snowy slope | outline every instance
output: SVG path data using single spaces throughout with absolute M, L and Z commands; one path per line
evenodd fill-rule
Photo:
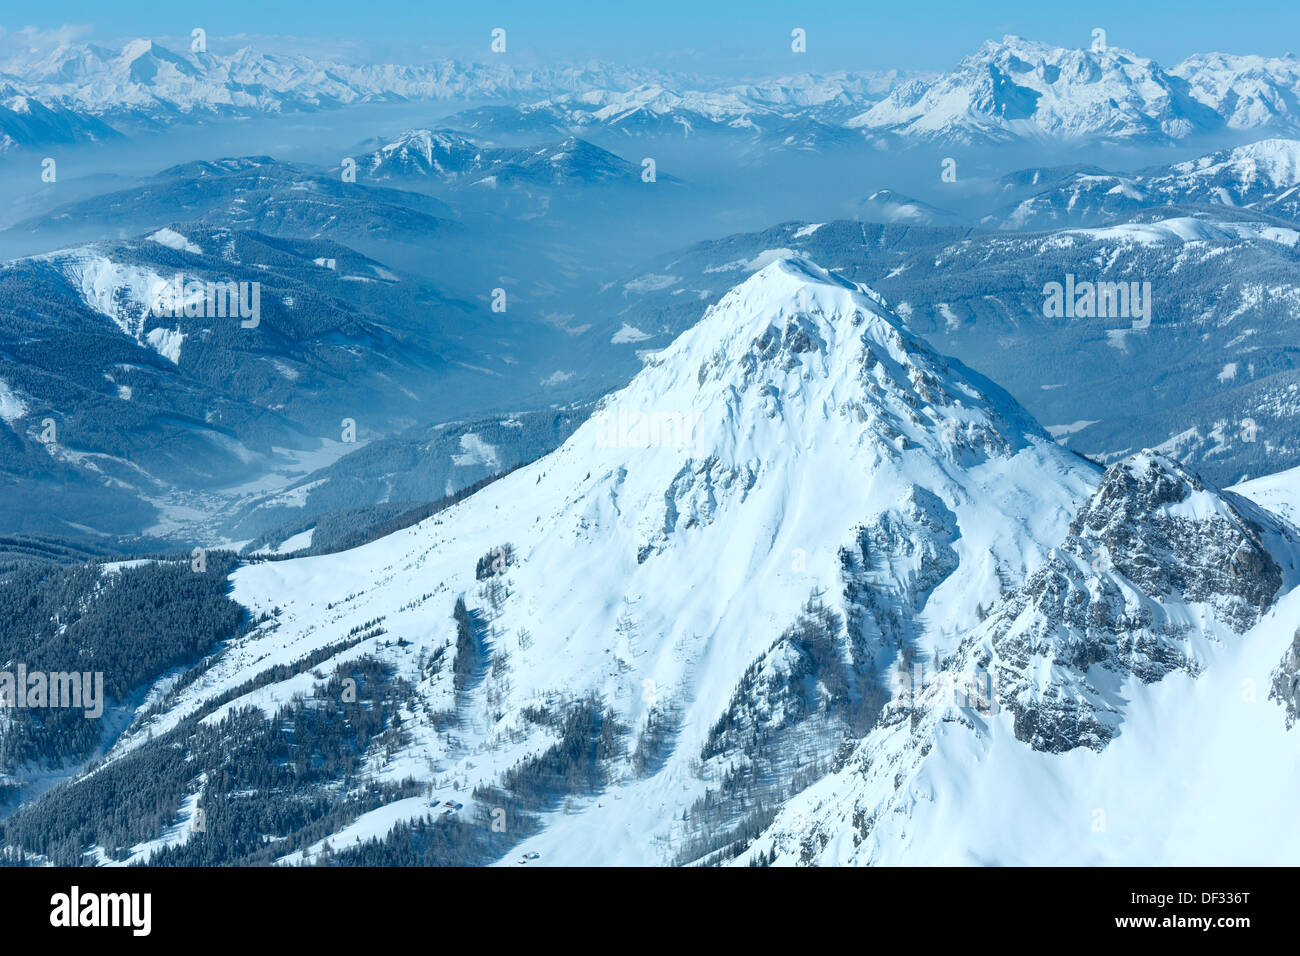
M 115 746 L 110 761 L 149 746 L 192 714 L 209 728 L 248 705 L 265 711 L 322 694 L 321 677 L 366 654 L 388 662 L 413 689 L 401 706 L 402 739 L 365 756 L 372 780 L 423 782 L 430 800 L 401 796 L 330 834 L 334 849 L 428 815 L 436 798 L 440 818 L 487 819 L 508 772 L 557 745 L 556 709 L 594 695 L 625 743 L 602 759 L 603 787 L 546 803 L 501 863 L 849 862 L 1139 862 L 1285 859 L 1296 847 L 1269 837 L 1300 774 L 1281 708 L 1265 699 L 1295 622 L 1296 532 L 1241 498 L 1225 498 L 1166 458 L 1146 452 L 1102 470 L 1057 445 L 1000 389 L 920 342 L 874 292 L 846 283 L 802 257 L 783 257 L 738 284 L 554 452 L 429 519 L 348 553 L 247 565 L 233 575 L 235 599 L 266 620 L 199 671 Z M 920 684 L 900 695 L 899 674 L 924 673 L 997 678 L 984 704 L 950 705 Z M 452 621 L 462 599 L 487 655 L 469 680 L 455 677 L 472 652 Z M 1249 766 L 1266 775 L 1267 787 L 1220 771 Z M 1243 675 L 1256 681 L 1256 699 L 1239 705 Z M 311 667 L 269 671 L 320 652 Z M 1246 809 L 1227 823 L 1213 809 Z
M 1099 139 L 1124 142 L 1177 140 L 1218 126 L 1219 117 L 1210 109 L 1183 93 L 1179 82 L 1168 75 L 1155 62 L 1114 46 L 1099 50 L 1070 50 L 1007 35 L 1000 41 L 990 41 L 933 83 L 917 81 L 900 86 L 885 99 L 849 122 L 851 128 L 960 143 L 1009 141 L 1020 138 Z
M 1275 703 L 1266 699 L 1269 679 L 1292 636 L 1300 602 L 1292 590 L 1260 625 L 1231 645 L 1220 645 L 1199 679 L 1182 673 L 1135 693 L 1126 713 L 1126 732 L 1101 754 L 1084 749 L 1045 758 L 1015 741 L 1002 716 L 988 731 L 950 719 L 927 727 L 933 760 L 910 764 L 924 744 L 897 735 L 880 741 L 869 759 L 883 766 L 907 768 L 900 788 L 880 775 L 868 783 L 847 772 L 818 784 L 793 801 L 776 826 L 798 833 L 827 832 L 827 844 L 811 857 L 820 863 L 849 862 L 919 865 L 1287 865 L 1300 851 L 1294 828 L 1288 825 L 1290 798 L 1300 781 L 1294 731 L 1287 730 Z M 855 806 L 879 808 L 879 823 L 869 843 L 854 846 Z M 792 846 L 786 861 L 801 859 L 799 838 L 773 836 Z
M 1244 496 L 1264 508 L 1275 513 L 1293 524 L 1300 526 L 1300 468 L 1293 468 L 1282 472 L 1238 484 L 1229 490 Z
M 1026 170 L 1002 178 L 1003 194 L 1020 195 L 985 220 L 1002 228 L 1043 229 L 1066 225 L 1092 225 L 1121 218 L 1144 208 L 1193 204 L 1250 208 L 1281 218 L 1296 220 L 1300 207 L 1296 197 L 1300 176 L 1300 140 L 1272 138 L 1173 164 L 1150 168 L 1134 174 L 1113 173 L 1093 167 Z
M 392 659 L 438 708 L 457 705 L 466 754 L 413 714 L 415 743 L 379 773 L 389 778 L 438 766 L 437 778 L 486 783 L 547 740 L 519 714 L 552 692 L 573 700 L 595 690 L 636 737 L 653 706 L 680 715 L 680 735 L 664 768 L 644 781 L 619 768 L 632 811 L 648 800 L 688 805 L 717 781 L 718 761 L 698 776 L 691 768 L 747 668 L 780 637 L 815 590 L 845 617 L 861 615 L 843 595 L 871 589 L 894 609 L 890 634 L 865 627 L 836 637 L 842 655 L 868 674 L 912 641 L 931 649 L 952 646 L 1003 587 L 1037 565 L 1096 481 L 1096 468 L 1056 446 L 1000 390 L 924 347 L 872 294 L 857 292 L 804 260 L 781 260 L 756 273 L 715 307 L 556 452 L 426 523 L 351 553 L 246 567 L 235 576 L 236 598 L 256 612 L 281 607 L 275 630 L 251 636 L 203 675 L 151 729 L 159 734 L 201 703 L 275 663 L 292 661 L 381 614 L 388 632 L 413 643 Z M 447 675 L 423 675 L 416 662 L 446 643 L 453 604 L 459 594 L 487 617 L 493 647 L 510 652 L 508 678 L 457 701 Z M 688 837 L 671 812 L 618 823 L 640 829 L 646 838 L 594 845 L 558 833 L 545 858 L 669 862 Z M 494 608 L 474 577 L 476 560 L 509 542 L 516 557 L 505 574 L 510 595 Z M 232 701 L 206 721 L 245 703 L 268 707 L 312 686 L 309 672 Z M 846 568 L 844 551 L 864 548 L 865 535 L 882 542 L 879 566 Z M 689 441 L 665 424 L 689 422 Z M 144 744 L 139 733 L 123 749 Z
M 1300 781 L 1296 743 L 1270 690 L 1296 625 L 1296 531 L 1224 499 L 1164 458 L 1144 453 L 1112 470 L 1050 561 L 992 612 L 954 657 L 958 669 L 978 663 L 997 674 L 995 703 L 897 700 L 840 771 L 822 780 L 789 804 L 751 851 L 776 862 L 1049 865 L 1154 865 L 1286 863 L 1300 847 L 1286 816 L 1286 797 Z M 1161 545 L 1171 548 L 1163 560 L 1151 560 Z

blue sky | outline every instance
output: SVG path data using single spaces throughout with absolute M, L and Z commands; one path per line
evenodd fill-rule
M 490 28 L 507 28 L 511 55 L 547 60 L 606 59 L 644 62 L 662 59 L 689 68 L 721 72 L 780 71 L 790 59 L 789 32 L 795 25 L 808 31 L 808 55 L 799 62 L 798 69 L 889 68 L 945 69 L 986 39 L 1013 33 L 1066 46 L 1087 47 L 1093 27 L 1104 27 L 1111 45 L 1125 47 L 1169 65 L 1190 53 L 1216 51 L 1281 55 L 1292 42 L 1300 55 L 1300 4 L 1191 0 L 1175 3 L 1098 0 L 1069 6 L 1025 0 L 989 4 L 943 0 L 865 0 L 807 3 L 766 0 L 648 0 L 638 3 L 615 0 L 475 0 L 447 3 L 430 0 L 318 0 L 309 3 L 238 0 L 163 7 L 149 0 L 62 0 L 58 3 L 23 5 L 20 14 L 7 13 L 3 25 L 9 33 L 27 25 L 48 30 L 71 24 L 90 26 L 90 39 L 110 43 L 129 36 L 188 37 L 191 26 L 204 26 L 210 37 L 245 36 L 269 46 L 271 37 L 300 38 L 318 53 L 324 40 L 355 42 L 362 58 L 409 60 L 423 53 L 486 54 Z

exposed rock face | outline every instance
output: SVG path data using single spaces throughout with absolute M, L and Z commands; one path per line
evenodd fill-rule
M 1248 629 L 1271 604 L 1282 582 L 1282 573 L 1263 546 L 1259 528 L 1195 476 L 1163 456 L 1143 455 L 1110 468 L 1095 497 L 1082 509 L 1071 531 L 1073 535 L 1092 539 L 1107 550 L 1117 570 L 1148 595 L 1158 598 L 1180 596 L 1184 601 L 1210 603 L 1222 619 L 1240 633 Z M 1219 506 L 1216 513 L 1202 514 L 1193 506 L 1178 508 L 1197 494 L 1214 495 Z
M 1036 749 L 1061 753 L 1082 745 L 1098 751 L 1119 731 L 1120 683 L 1129 673 L 1150 684 L 1176 669 L 1196 673 L 1199 667 L 1190 641 L 1197 634 L 1228 636 L 1245 632 L 1272 603 L 1282 583 L 1282 572 L 1263 546 L 1260 529 L 1228 500 L 1163 456 L 1144 453 L 1111 467 L 1094 496 L 1081 509 L 1064 544 L 992 614 L 992 646 L 995 653 L 1001 703 L 1014 714 L 1016 735 Z M 1194 628 L 1186 621 L 1204 617 L 1205 628 Z
M 909 562 L 908 574 L 898 576 L 906 581 L 900 599 L 918 611 L 932 590 L 957 568 L 958 560 L 952 545 L 958 535 L 955 515 L 933 491 L 913 484 L 907 490 L 895 508 L 881 514 L 859 535 L 859 545 L 863 552 L 880 555 L 888 567 Z
M 1298 628 L 1291 644 L 1274 674 L 1269 698 L 1277 701 L 1286 709 L 1286 727 L 1291 728 L 1300 716 L 1300 628 Z

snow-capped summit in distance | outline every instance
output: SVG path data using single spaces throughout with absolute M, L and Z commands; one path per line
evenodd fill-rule
M 1193 56 L 1167 70 L 1154 61 L 1117 46 L 1069 49 L 1009 36 L 987 43 L 944 75 L 871 69 L 744 80 L 679 75 L 612 64 L 536 67 L 439 59 L 415 65 L 340 63 L 242 48 L 231 54 L 172 50 L 150 39 L 135 39 L 116 51 L 92 44 L 66 44 L 0 61 L 0 81 L 8 85 L 0 103 L 0 149 L 66 141 L 88 141 L 198 118 L 310 111 L 370 102 L 467 100 L 487 103 L 457 116 L 461 128 L 490 133 L 550 132 L 688 136 L 708 131 L 756 138 L 776 149 L 860 145 L 864 136 L 962 143 L 991 143 L 1022 140 L 1170 143 L 1208 134 L 1259 129 L 1288 133 L 1299 130 L 1300 66 L 1293 57 L 1270 58 L 1212 53 Z M 24 125 L 21 111 L 38 107 L 56 114 L 44 123 Z
M 1295 222 L 1300 214 L 1300 140 L 1272 138 L 1168 165 L 1151 167 L 1135 173 L 1119 173 L 1085 165 L 1027 169 L 1005 176 L 999 181 L 1002 206 L 984 221 L 1005 228 L 1036 229 L 1098 224 L 1148 208 L 1167 206 L 1220 206 L 1252 211 Z
M 1226 130 L 1276 129 L 1282 131 L 1300 130 L 1300 118 L 1294 110 L 1300 88 L 1300 70 L 1294 60 L 1214 55 L 1192 57 L 1169 70 L 1131 51 L 1102 43 L 1090 49 L 1066 49 L 1009 35 L 998 41 L 989 41 L 950 72 L 931 82 L 916 80 L 898 86 L 884 100 L 849 121 L 849 126 L 878 134 L 964 144 L 1043 139 L 1124 143 L 1168 143 Z
M 916 81 L 902 85 L 881 102 L 849 122 L 850 126 L 874 132 L 958 143 L 994 142 L 1027 139 L 1177 140 L 1223 125 L 1213 107 L 1190 96 L 1185 83 L 1168 75 L 1157 63 L 1122 48 L 1066 49 L 1007 35 L 1000 41 L 989 41 L 950 72 L 930 83 Z
M 52 49 L 21 52 L 0 63 L 0 81 L 11 87 L 10 97 L 25 97 L 82 119 L 84 140 L 105 138 L 107 128 L 128 132 L 201 118 L 306 112 L 361 103 L 446 100 L 515 102 L 573 98 L 579 111 L 600 113 L 597 120 L 614 119 L 632 110 L 735 117 L 756 111 L 817 109 L 851 115 L 882 96 L 897 81 L 897 71 L 797 75 L 759 80 L 725 91 L 726 83 L 608 63 L 588 62 L 581 65 L 525 66 L 502 62 L 469 62 L 440 57 L 415 65 L 346 63 L 314 59 L 302 54 L 267 53 L 246 46 L 230 54 L 172 49 L 150 39 L 135 39 L 116 51 L 94 44 L 61 44 Z M 0 149 L 56 141 L 42 129 L 25 130 L 8 115 L 16 107 L 0 101 Z
M 1278 57 L 1211 53 L 1193 55 L 1171 69 L 1170 74 L 1186 82 L 1195 100 L 1212 107 L 1224 120 L 1228 128 L 1235 130 L 1266 128 L 1294 130 L 1300 120 L 1297 116 L 1297 94 L 1300 90 L 1300 61 L 1291 53 Z
M 635 183 L 640 181 L 641 167 L 578 137 L 570 136 L 556 142 L 520 147 L 498 147 L 481 145 L 453 131 L 446 130 L 412 129 L 365 155 L 359 164 L 368 180 L 428 179 L 451 185 L 487 186 L 524 185 L 599 185 L 620 182 Z

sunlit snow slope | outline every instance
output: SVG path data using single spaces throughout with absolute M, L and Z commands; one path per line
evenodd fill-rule
M 733 289 L 555 452 L 425 522 L 348 553 L 246 566 L 234 575 L 236 600 L 275 619 L 242 639 L 115 753 L 141 746 L 217 695 L 382 621 L 385 632 L 316 665 L 318 675 L 366 652 L 387 659 L 415 689 L 403 712 L 404 746 L 368 757 L 378 779 L 427 778 L 438 795 L 477 809 L 473 792 L 556 743 L 556 726 L 536 717 L 593 695 L 623 730 L 621 752 L 602 758 L 603 787 L 540 808 L 534 829 L 503 862 L 537 851 L 539 864 L 728 862 L 1089 862 L 1282 858 L 1290 836 L 1264 833 L 1300 779 L 1282 708 L 1264 699 L 1295 622 L 1289 528 L 1241 498 L 1226 499 L 1158 455 L 1140 455 L 1105 471 L 1058 446 L 999 388 L 915 338 L 879 298 L 802 259 L 779 259 Z M 955 705 L 925 694 L 899 695 L 899 671 L 996 680 L 993 700 Z M 320 684 L 310 670 L 239 696 L 205 721 L 250 703 L 269 711 Z M 457 680 L 455 602 L 463 597 L 482 640 L 481 658 Z M 429 811 L 410 799 L 357 821 L 335 846 Z M 1257 700 L 1241 704 L 1243 679 L 1257 681 Z M 1225 772 L 1251 767 L 1259 786 Z

